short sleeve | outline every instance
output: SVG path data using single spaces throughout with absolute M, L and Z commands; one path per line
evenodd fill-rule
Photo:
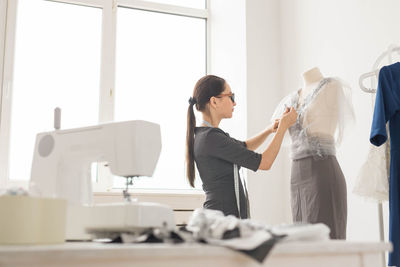
M 252 170 L 257 171 L 259 167 L 261 161 L 262 155 L 248 149 L 247 148 L 245 143 L 230 137 L 220 129 L 214 129 L 208 133 L 207 138 L 207 147 L 208 155 L 227 161 Z
M 240 141 L 232 137 L 230 137 L 232 141 L 246 148 L 247 148 L 247 146 L 246 142 L 242 141 Z
M 374 110 L 372 126 L 371 127 L 370 141 L 374 146 L 379 146 L 386 142 L 387 138 L 386 124 L 389 119 L 393 116 L 396 110 L 395 96 L 393 95 L 392 80 L 388 67 L 383 67 L 379 74 L 379 78 Z

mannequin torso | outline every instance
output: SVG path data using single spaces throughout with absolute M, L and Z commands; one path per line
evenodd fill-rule
M 313 100 L 309 103 L 308 103 L 303 115 L 303 124 L 306 128 L 308 135 L 320 137 L 333 138 L 336 130 L 338 119 L 338 98 L 342 91 L 340 83 L 335 80 L 332 80 L 325 84 L 323 89 L 318 92 Z M 317 67 L 303 73 L 304 87 L 299 92 L 299 105 L 303 104 L 305 99 L 317 88 L 324 78 Z
M 351 102 L 351 92 L 339 79 L 329 77 L 325 79 L 317 67 L 303 73 L 304 80 L 304 84 L 303 88 L 293 92 L 285 97 L 276 108 L 272 117 L 272 121 L 280 117 L 288 107 L 295 107 L 298 113 L 298 120 L 289 130 L 291 141 L 291 159 L 298 159 L 310 156 L 323 156 L 336 154 L 336 146 L 340 144 L 344 135 L 344 131 L 354 122 L 354 114 Z

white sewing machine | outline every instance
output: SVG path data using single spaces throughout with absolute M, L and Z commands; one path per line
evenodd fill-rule
M 150 228 L 159 227 L 170 229 L 175 227 L 172 209 L 167 206 L 155 203 L 131 202 L 97 205 L 92 205 L 92 195 L 90 165 L 94 162 L 107 162 L 112 174 L 129 178 L 137 176 L 152 176 L 161 151 L 161 136 L 159 124 L 138 120 L 132 121 L 109 123 L 95 126 L 47 132 L 37 134 L 32 165 L 30 191 L 34 194 L 44 197 L 53 197 L 64 198 L 68 200 L 66 239 L 88 239 L 87 233 L 94 234 L 98 237 L 104 237 L 111 233 L 122 232 L 133 232 L 137 233 Z

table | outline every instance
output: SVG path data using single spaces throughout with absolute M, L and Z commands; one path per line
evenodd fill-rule
M 41 266 L 94 266 L 98 267 L 105 266 L 121 267 L 132 266 L 152 267 L 157 266 L 171 266 L 178 267 L 182 266 L 205 267 L 234 266 L 254 267 L 258 266 L 275 267 L 300 267 L 304 266 L 311 267 L 339 267 L 343 266 L 366 267 L 375 267 L 382 266 L 382 253 L 389 251 L 392 247 L 390 243 L 382 242 L 352 242 L 329 240 L 330 241 L 307 242 L 290 242 L 277 244 L 270 253 L 262 265 L 241 253 L 222 247 L 200 244 L 180 244 L 176 245 L 166 244 L 109 244 L 85 242 L 75 242 L 53 245 L 15 246 L 0 246 L 0 266 L 26 267 Z

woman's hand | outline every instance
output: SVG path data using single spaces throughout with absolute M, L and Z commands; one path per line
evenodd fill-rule
M 275 133 L 277 130 L 279 125 L 280 119 L 275 119 L 274 123 L 271 124 L 268 128 L 269 132 L 271 133 Z
M 297 114 L 296 110 L 292 107 L 291 108 L 287 107 L 286 110 L 282 116 L 280 120 L 279 126 L 281 126 L 285 128 L 286 129 L 290 127 L 296 122 L 298 114 Z

